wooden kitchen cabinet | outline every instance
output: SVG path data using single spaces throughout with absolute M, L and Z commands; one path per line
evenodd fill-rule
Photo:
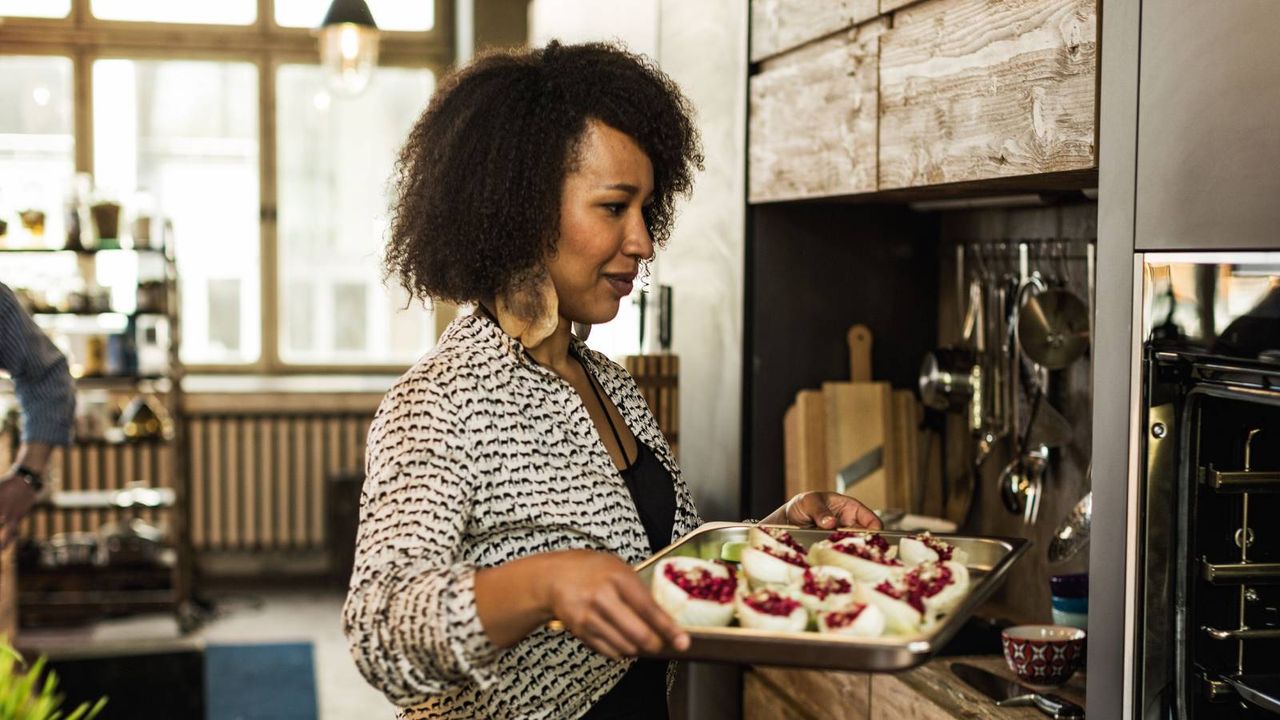
M 1095 168 L 1096 162 L 1097 0 L 928 0 L 894 13 L 892 29 L 880 36 L 879 71 L 879 190 L 884 190 Z
M 749 201 L 753 203 L 874 192 L 877 184 L 877 97 L 879 37 L 888 26 L 882 18 L 769 60 L 750 81 Z
M 756 667 L 752 673 L 770 687 L 780 689 L 789 707 L 802 713 L 802 717 L 818 719 L 859 720 L 868 720 L 870 716 L 871 688 L 872 676 L 866 673 L 858 673 L 791 669 L 774 667 Z M 744 704 L 744 709 L 751 706 Z
M 751 4 L 751 17 L 750 60 L 756 62 L 874 18 L 879 13 L 878 0 L 754 0 Z
M 743 689 L 743 720 L 812 720 L 814 719 L 800 712 L 788 696 L 776 687 L 763 680 L 758 672 L 745 673 Z

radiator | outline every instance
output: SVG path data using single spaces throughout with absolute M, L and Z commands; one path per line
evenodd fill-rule
M 326 542 L 326 481 L 336 474 L 362 471 L 365 438 L 372 413 L 330 413 L 309 411 L 284 413 L 208 414 L 188 416 L 189 476 L 191 480 L 191 538 L 196 551 L 322 550 Z
M 326 482 L 336 474 L 362 472 L 365 436 L 373 412 L 300 409 L 281 412 L 230 413 L 226 412 L 187 413 L 184 424 L 189 452 L 183 470 L 190 479 L 190 534 L 195 551 L 309 551 L 326 549 Z M 121 488 L 134 481 L 162 487 L 171 486 L 173 445 L 165 444 L 116 444 L 79 442 L 59 454 L 58 488 L 68 490 L 105 490 Z M 38 540 L 63 532 L 94 532 L 108 521 L 131 516 L 132 511 L 110 510 L 72 511 L 44 509 L 34 512 L 23 535 Z M 164 526 L 167 510 L 144 510 L 139 516 Z

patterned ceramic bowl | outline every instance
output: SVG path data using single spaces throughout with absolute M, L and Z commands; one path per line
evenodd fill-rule
M 1026 625 L 1011 627 L 1002 632 L 1002 641 L 1005 659 L 1009 667 L 1022 681 L 1036 685 L 1059 685 L 1065 683 L 1082 664 L 1086 632 L 1077 628 L 1055 625 Z

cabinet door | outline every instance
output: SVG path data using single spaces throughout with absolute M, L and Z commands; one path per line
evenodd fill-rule
M 1280 79 L 1280 3 L 1273 0 L 1237 0 L 1209 4 L 1198 0 L 1164 0 L 1142 3 L 1135 235 L 1138 250 L 1280 247 Z
M 751 60 L 755 62 L 842 30 L 875 17 L 878 11 L 878 0 L 751 0 Z
M 756 672 L 746 672 L 744 678 L 743 703 L 743 720 L 811 720 L 809 716 L 800 711 L 792 701 L 758 676 Z
M 813 198 L 875 191 L 876 187 L 877 61 L 879 36 L 887 25 L 878 20 L 770 60 L 750 81 L 749 174 L 749 201 L 754 203 L 787 199 Z
M 1097 9 L 1095 0 L 933 0 L 909 6 L 893 15 L 893 27 L 881 37 L 879 186 L 881 190 L 1095 168 L 1096 162 Z
M 768 667 L 756 667 L 752 673 L 777 688 L 781 688 L 796 708 L 813 717 L 835 720 L 866 720 L 870 719 L 871 677 L 868 673 L 860 673 Z

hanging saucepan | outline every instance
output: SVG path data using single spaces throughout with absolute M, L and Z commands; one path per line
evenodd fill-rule
M 977 391 L 980 377 L 974 354 L 970 349 L 959 347 L 934 349 L 925 355 L 920 369 L 919 388 L 922 401 L 927 408 L 957 413 L 966 409 Z
M 1051 370 L 1058 370 L 1067 367 L 1084 353 L 1090 340 L 1089 313 L 1087 306 L 1076 294 L 1065 288 L 1051 288 L 1038 293 L 1028 293 L 1019 314 L 1017 330 L 1019 342 L 1024 353 L 1036 363 Z
M 976 354 L 972 348 L 980 319 L 980 288 L 976 280 L 970 284 L 969 303 L 964 321 L 962 345 L 934 350 L 926 354 L 922 362 L 919 380 L 919 390 L 923 404 L 932 409 L 950 412 L 967 411 L 972 401 L 980 396 L 981 371 Z

